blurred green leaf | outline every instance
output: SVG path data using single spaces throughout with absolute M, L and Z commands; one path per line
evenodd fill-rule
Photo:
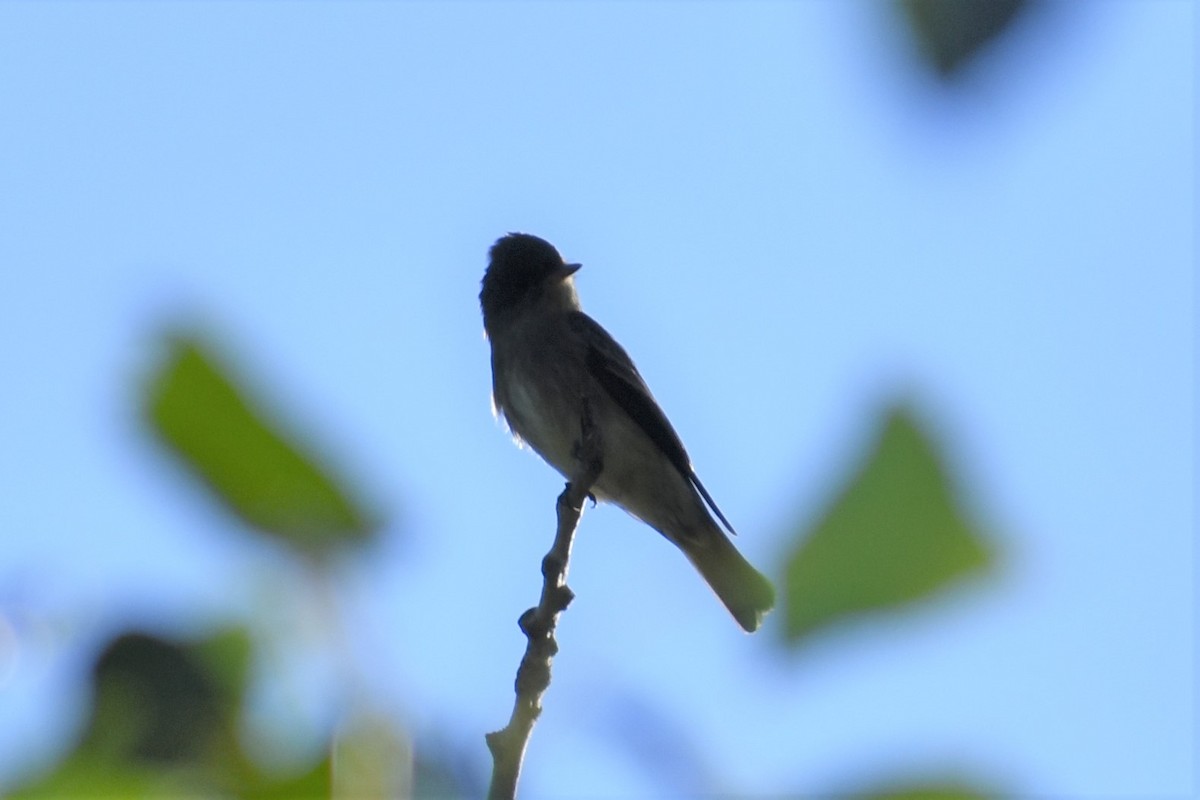
M 263 772 L 243 751 L 237 734 L 243 711 L 250 652 L 250 637 L 244 629 L 229 629 L 197 641 L 177 642 L 138 632 L 127 632 L 113 639 L 98 657 L 92 671 L 93 704 L 85 730 L 76 749 L 50 772 L 6 796 L 15 798 L 106 797 L 137 798 L 232 797 L 271 799 L 330 797 L 332 766 L 328 756 L 297 774 L 280 776 Z
M 250 774 L 239 748 L 236 733 L 244 687 L 243 679 L 229 682 L 229 676 L 245 675 L 245 663 L 224 663 L 232 660 L 245 661 L 246 653 L 229 645 L 235 641 L 247 641 L 244 631 L 230 631 L 196 643 L 178 643 L 135 631 L 116 636 L 100 653 L 92 669 L 92 706 L 86 726 L 76 750 L 51 772 L 16 792 L 13 797 L 109 796 L 114 797 L 173 797 L 212 794 L 217 786 L 245 783 L 239 775 Z
M 207 638 L 195 642 L 192 646 L 196 659 L 204 666 L 214 684 L 219 688 L 223 697 L 232 700 L 234 705 L 239 704 L 249 682 L 253 642 L 248 630 L 241 627 L 231 627 L 216 632 Z
M 245 393 L 212 354 L 193 337 L 168 336 L 166 358 L 147 386 L 145 397 L 145 416 L 154 432 L 226 506 L 249 525 L 280 538 L 307 554 L 322 554 L 338 544 L 367 539 L 377 527 L 371 517 L 332 475 L 276 429 L 271 416 L 252 406 Z
M 872 790 L 847 796 L 851 800 L 987 800 L 1000 796 L 995 791 L 981 788 L 981 784 L 972 784 L 956 779 L 949 779 L 924 782 L 897 782 L 891 786 L 884 785 Z
M 248 800 L 306 800 L 331 797 L 332 771 L 332 759 L 326 756 L 304 773 L 290 777 L 281 777 L 258 775 L 249 775 L 245 783 L 239 787 L 234 787 L 233 795 Z
M 93 670 L 93 706 L 82 748 L 115 763 L 132 762 L 184 763 L 202 761 L 214 752 L 233 750 L 237 710 L 244 687 L 224 685 L 216 679 L 196 645 L 183 645 L 140 633 L 127 633 L 114 640 L 100 655 Z
M 199 776 L 184 770 L 168 770 L 114 763 L 98 759 L 78 752 L 52 772 L 32 784 L 18 788 L 4 795 L 7 800 L 61 800 L 65 798 L 121 798 L 125 800 L 138 800 L 142 798 L 196 798 L 214 796 L 212 788 Z
M 822 518 L 801 530 L 798 544 L 789 559 L 784 580 L 786 636 L 793 644 L 820 627 L 856 614 L 899 607 L 925 597 L 961 577 L 985 569 L 992 561 L 992 552 L 957 505 L 951 483 L 932 442 L 909 410 L 899 406 L 885 413 L 881 434 L 867 460 Z
M 1031 5 L 1030 0 L 900 0 L 900 5 L 920 49 L 937 73 L 943 77 L 951 77 L 989 43 L 1006 31 L 1018 14 Z

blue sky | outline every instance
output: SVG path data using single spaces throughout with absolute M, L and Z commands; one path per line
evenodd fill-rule
M 263 669 L 283 672 L 258 694 L 248 734 L 267 737 L 321 723 L 345 694 L 369 696 L 413 729 L 452 731 L 486 767 L 481 735 L 506 720 L 522 641 L 513 621 L 534 598 L 559 476 L 509 443 L 488 412 L 488 358 L 475 299 L 489 244 L 508 230 L 536 232 L 585 265 L 577 279 L 584 307 L 629 348 L 753 561 L 777 573 L 793 526 L 819 513 L 869 440 L 873 415 L 894 396 L 910 397 L 938 434 L 974 512 L 1005 556 L 998 574 L 915 611 L 836 631 L 794 657 L 778 657 L 777 626 L 745 638 L 669 545 L 613 508 L 586 513 L 570 577 L 578 598 L 560 625 L 561 656 L 526 765 L 528 796 L 657 796 L 663 790 L 610 731 L 612 708 L 636 699 L 681 729 L 718 786 L 734 792 L 825 791 L 883 772 L 971 771 L 1024 795 L 1188 795 L 1195 785 L 1195 10 L 1190 2 L 1067 3 L 1027 22 L 948 91 L 921 72 L 888 6 L 870 3 L 720 3 L 0 4 L 0 369 L 10 378 L 0 419 L 0 616 L 15 642 L 0 665 L 0 781 L 59 753 L 81 712 L 80 671 L 102 636 L 130 623 L 188 630 L 249 617 L 279 640 Z M 137 382 L 154 361 L 156 333 L 181 321 L 211 330 L 246 376 L 390 515 L 384 543 L 366 563 L 348 567 L 335 597 L 344 624 L 335 648 L 322 602 L 302 595 L 284 558 L 242 535 L 137 428 Z M 347 668 L 359 689 L 333 689 Z

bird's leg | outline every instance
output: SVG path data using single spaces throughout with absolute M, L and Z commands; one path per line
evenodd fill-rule
M 589 486 L 593 485 L 603 469 L 602 458 L 602 449 L 599 430 L 593 419 L 589 400 L 586 396 L 581 398 L 580 436 L 574 445 L 572 454 L 579 467 L 579 474 L 567 483 L 568 492 L 574 480 L 579 480 Z M 588 491 L 585 496 L 592 501 L 594 508 L 597 502 L 594 492 Z

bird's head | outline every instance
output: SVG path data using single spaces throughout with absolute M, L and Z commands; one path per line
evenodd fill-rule
M 480 300 L 486 329 L 499 316 L 532 309 L 545 304 L 548 310 L 561 306 L 566 309 L 578 308 L 578 301 L 571 278 L 581 265 L 566 263 L 553 245 L 541 238 L 525 233 L 511 233 L 497 240 L 489 252 L 489 264 L 482 281 Z

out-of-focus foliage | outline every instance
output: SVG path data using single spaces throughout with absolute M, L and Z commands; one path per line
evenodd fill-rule
M 247 629 L 230 628 L 197 640 L 179 641 L 132 631 L 116 637 L 99 653 L 92 671 L 92 703 L 86 725 L 75 749 L 51 770 L 5 796 L 25 798 L 97 797 L 146 798 L 211 797 L 267 798 L 462 797 L 482 795 L 482 783 L 467 764 L 453 761 L 450 746 L 416 755 L 410 737 L 388 717 L 358 706 L 341 709 L 336 733 L 324 736 L 320 756 L 287 775 L 263 768 L 252 754 L 272 750 L 269 742 L 247 749 L 240 734 L 255 643 Z M 166 357 L 147 383 L 142 412 L 147 426 L 225 505 L 250 526 L 286 542 L 290 553 L 309 558 L 310 569 L 297 572 L 295 580 L 334 580 L 327 552 L 357 548 L 370 541 L 377 525 L 345 486 L 280 432 L 269 415 L 251 405 L 243 391 L 196 337 L 173 336 L 166 339 Z M 315 586 L 307 595 L 320 596 Z
M 1031 0 L 899 0 L 900 11 L 907 20 L 919 48 L 931 67 L 943 78 L 952 77 L 985 47 L 1008 29 L 1015 18 L 1032 4 Z
M 389 719 L 369 713 L 351 714 L 314 764 L 303 765 L 290 775 L 264 770 L 244 748 L 238 734 L 248 687 L 251 640 L 243 629 L 229 629 L 195 641 L 173 641 L 138 632 L 119 634 L 101 651 L 92 670 L 92 703 L 87 724 L 76 748 L 50 772 L 4 795 L 11 798 L 138 798 L 235 797 L 262 800 L 292 800 L 308 798 L 421 797 L 481 797 L 482 785 L 469 769 L 446 759 L 449 750 L 415 758 L 411 743 Z
M 452 747 L 434 747 L 417 754 L 409 736 L 377 712 L 349 708 L 317 758 L 286 776 L 261 768 L 240 736 L 254 643 L 246 629 L 232 628 L 198 640 L 179 641 L 133 632 L 115 637 L 98 656 L 92 673 L 93 701 L 85 728 L 74 750 L 56 767 L 11 793 L 12 797 L 235 797 L 252 798 L 451 797 L 482 796 L 484 786 L 469 762 L 455 763 Z M 936 450 L 909 410 L 899 406 L 886 413 L 875 448 L 823 517 L 805 528 L 788 565 L 784 583 L 786 634 L 793 645 L 816 629 L 853 614 L 902 606 L 990 563 L 991 552 L 962 513 Z M 177 336 L 167 340 L 167 356 L 147 384 L 143 410 L 148 426 L 219 499 L 250 526 L 279 538 L 304 557 L 367 543 L 375 529 L 371 519 L 345 488 L 279 432 L 197 339 Z M 696 755 L 685 748 L 657 749 L 653 742 L 678 740 L 665 723 L 639 743 L 671 789 L 701 794 L 719 784 L 719 776 L 698 773 Z M 993 794 L 965 783 L 898 781 L 861 795 L 864 800 L 980 800 Z M 329 562 L 318 557 L 302 575 L 325 581 Z M 652 714 L 635 723 L 644 734 Z
M 86 727 L 74 752 L 48 774 L 9 795 L 13 797 L 133 797 L 233 796 L 266 798 L 329 796 L 331 766 L 328 758 L 296 775 L 281 777 L 264 774 L 243 752 L 237 734 L 248 670 L 251 641 L 245 630 L 231 629 L 194 642 L 171 641 L 134 631 L 117 636 L 99 655 L 92 670 L 92 705 Z
M 986 800 L 1000 796 L 997 793 L 971 785 L 959 779 L 919 781 L 899 781 L 888 787 L 882 787 L 862 793 L 848 796 L 849 800 Z
M 858 614 L 898 608 L 928 596 L 964 576 L 982 571 L 993 562 L 993 552 L 961 510 L 952 483 L 931 439 L 908 409 L 898 405 L 885 413 L 878 439 L 862 467 L 853 475 L 823 517 L 800 528 L 798 543 L 788 561 L 783 583 L 785 635 L 794 646 L 819 628 Z
M 146 385 L 144 415 L 160 440 L 237 516 L 254 528 L 280 538 L 307 554 L 320 555 L 341 544 L 368 539 L 377 528 L 375 520 L 339 479 L 309 455 L 296 442 L 279 431 L 272 416 L 254 407 L 221 363 L 197 338 L 179 335 L 166 338 L 166 357 Z
M 172 643 L 141 633 L 128 633 L 117 638 L 100 654 L 93 671 L 93 709 L 82 747 L 116 759 L 163 763 L 185 763 L 203 760 L 208 753 L 232 750 L 234 726 L 248 670 L 250 643 L 245 632 L 231 630 L 193 644 Z

